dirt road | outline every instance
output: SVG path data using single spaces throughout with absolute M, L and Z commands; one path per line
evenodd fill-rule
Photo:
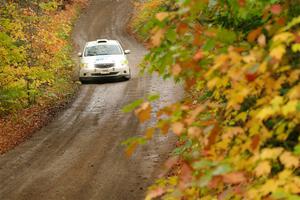
M 76 24 L 73 37 L 76 44 L 82 48 L 86 41 L 101 38 L 116 39 L 122 41 L 123 47 L 132 51 L 129 60 L 133 74 L 132 80 L 125 82 L 114 82 L 102 84 L 89 84 L 81 86 L 78 97 L 67 110 L 60 114 L 54 121 L 37 133 L 31 139 L 4 155 L 0 156 L 0 200 L 41 200 L 50 199 L 57 200 L 62 199 L 75 200 L 79 199 L 116 200 L 139 200 L 143 197 L 146 187 L 153 181 L 153 177 L 160 164 L 168 153 L 172 144 L 171 139 L 160 136 L 156 137 L 151 143 L 138 150 L 132 158 L 128 159 L 124 156 L 123 147 L 119 144 L 129 137 L 141 133 L 143 129 L 132 114 L 124 114 L 119 111 L 126 104 L 151 92 L 160 91 L 162 98 L 153 109 L 158 109 L 158 105 L 170 103 L 181 96 L 180 89 L 170 82 L 164 82 L 155 76 L 139 77 L 137 66 L 146 52 L 144 48 L 125 32 L 125 27 L 132 11 L 130 0 L 93 0 L 91 4 L 80 18 Z M 160 145 L 167 142 L 171 145 Z

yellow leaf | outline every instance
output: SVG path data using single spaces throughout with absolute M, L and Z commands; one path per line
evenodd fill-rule
M 279 147 L 277 148 L 267 148 L 262 150 L 261 155 L 260 154 L 261 159 L 265 160 L 266 159 L 271 159 L 273 160 L 279 157 L 280 153 L 281 154 L 283 150 L 284 149 Z
M 285 152 L 280 156 L 280 160 L 283 165 L 287 168 L 294 168 L 292 167 L 296 168 L 299 167 L 299 158 L 291 154 L 293 153 L 290 152 Z
M 259 191 L 255 190 L 257 189 L 252 188 L 251 189 L 247 191 L 247 199 L 252 200 L 257 200 L 258 194 L 259 196 Z
M 229 99 L 227 106 L 229 108 L 235 108 L 235 109 L 239 107 L 240 105 L 249 94 L 250 94 L 251 90 L 246 86 L 242 84 L 238 84 L 234 86 L 233 85 L 234 89 L 228 90 L 227 98 Z
M 262 195 L 266 195 L 268 194 L 276 191 L 278 187 L 278 183 L 274 180 L 270 179 L 271 180 L 267 180 L 266 183 L 262 186 L 260 190 L 261 190 Z
M 293 177 L 292 183 L 291 181 L 289 184 L 289 190 L 294 194 L 299 194 L 300 192 L 300 178 L 298 177 Z
M 275 110 L 270 107 L 265 107 L 267 108 L 263 108 L 257 115 L 257 118 L 261 120 L 267 119 L 268 118 L 274 114 L 275 112 Z
M 293 100 L 298 99 L 300 99 L 300 85 L 298 85 L 294 87 L 288 92 L 288 95 L 289 99 Z
M 282 111 L 283 115 L 288 116 L 288 115 L 296 112 L 297 110 L 297 106 L 299 102 L 296 100 L 291 100 L 293 101 L 289 101 L 286 105 L 282 107 Z
M 283 56 L 286 52 L 285 46 L 283 45 L 278 45 L 278 46 L 272 49 L 270 53 L 270 57 L 271 56 L 276 59 L 279 60 L 281 60 Z
M 284 170 L 278 174 L 279 180 L 284 180 L 289 179 L 292 174 L 292 171 L 286 169 Z
M 271 102 L 272 106 L 274 107 L 278 107 L 282 105 L 283 104 L 283 100 L 284 100 L 282 96 L 277 96 L 274 98 L 273 99 Z
M 293 45 L 292 44 L 292 48 L 293 52 L 300 52 L 300 44 L 298 43 Z
M 269 175 L 269 174 L 271 171 L 271 167 L 269 162 L 268 161 L 264 161 L 260 163 L 259 164 L 256 168 L 255 171 L 256 176 L 259 177 L 265 175 Z
M 222 135 L 222 139 L 231 139 L 235 136 L 241 134 L 245 133 L 244 132 L 244 130 L 240 127 L 229 127 L 231 128 L 227 128 L 225 133 Z
M 219 83 L 217 82 L 220 82 L 220 78 L 216 77 L 214 78 L 209 81 L 208 81 L 207 85 L 209 89 L 213 89 L 215 87 L 217 87 L 215 86 Z
M 258 71 L 262 73 L 266 72 L 268 65 L 267 61 L 265 61 L 261 63 L 258 69 Z
M 288 32 L 285 32 L 278 34 L 273 37 L 273 41 L 276 42 L 284 42 L 289 43 L 293 40 L 294 40 L 295 37 L 292 33 Z

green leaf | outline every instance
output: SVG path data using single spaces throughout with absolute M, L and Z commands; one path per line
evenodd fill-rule
M 213 176 L 211 173 L 212 172 L 208 172 L 203 176 L 201 177 L 199 183 L 198 183 L 200 187 L 204 187 L 208 185 L 211 180 L 212 180 Z
M 236 38 L 236 33 L 232 31 L 225 29 L 219 29 L 217 32 L 217 39 L 222 42 L 228 44 L 233 44 L 231 43 L 235 42 Z
M 145 138 L 141 137 L 132 137 L 122 142 L 121 144 L 125 146 L 129 146 L 134 143 L 136 143 L 142 145 L 147 143 L 147 140 Z
M 122 112 L 126 113 L 131 112 L 136 108 L 141 105 L 144 101 L 143 99 L 139 99 L 130 104 L 125 106 L 122 108 Z
M 295 146 L 294 150 L 294 154 L 298 156 L 300 156 L 300 144 L 299 144 Z
M 171 42 L 175 42 L 177 37 L 177 35 L 174 29 L 171 29 L 167 31 L 165 36 L 167 37 L 165 38 Z
M 202 48 L 203 48 L 204 51 L 211 51 L 215 46 L 215 41 L 212 39 L 208 39 L 205 44 L 204 44 Z
M 296 109 L 299 113 L 300 111 L 300 103 L 298 103 L 296 107 Z
M 222 164 L 222 165 L 216 167 L 216 169 L 211 173 L 214 175 L 219 175 L 228 173 L 232 171 L 232 169 L 230 165 L 226 164 Z
M 147 100 L 151 102 L 158 100 L 160 97 L 160 95 L 158 94 L 152 94 L 147 96 Z
M 211 161 L 207 160 L 203 160 L 193 163 L 193 165 L 192 165 L 194 169 L 198 170 L 206 167 L 210 167 L 215 166 L 215 163 Z

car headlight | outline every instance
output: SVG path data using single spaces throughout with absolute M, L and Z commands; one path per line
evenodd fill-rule
M 124 60 L 120 63 L 124 66 L 127 66 L 128 64 L 128 60 Z
M 124 60 L 120 62 L 119 62 L 117 66 L 120 67 L 124 67 L 128 66 L 128 60 Z
M 80 66 L 82 68 L 87 68 L 88 67 L 88 63 L 81 63 Z

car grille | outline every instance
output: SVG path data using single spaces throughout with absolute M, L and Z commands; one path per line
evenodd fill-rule
M 114 64 L 112 63 L 109 63 L 105 64 L 95 64 L 95 67 L 98 68 L 109 68 L 114 67 Z
M 101 76 L 114 75 L 118 74 L 118 72 L 111 72 L 108 74 L 94 73 L 90 74 L 93 76 Z

